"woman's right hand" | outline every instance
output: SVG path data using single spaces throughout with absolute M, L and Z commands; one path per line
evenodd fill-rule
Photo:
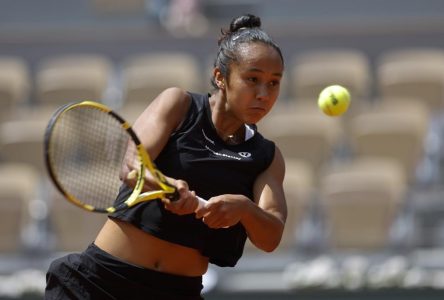
M 167 180 L 171 183 L 176 187 L 180 197 L 177 201 L 172 201 L 168 199 L 162 199 L 162 203 L 163 202 L 166 209 L 176 214 L 180 215 L 184 215 L 194 213 L 198 206 L 198 200 L 194 191 L 190 191 L 188 185 L 185 181 L 169 178 Z

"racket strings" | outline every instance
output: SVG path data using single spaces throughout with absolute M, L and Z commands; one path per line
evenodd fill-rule
M 122 183 L 119 177 L 124 157 L 134 156 L 133 162 L 139 161 L 137 151 L 127 153 L 127 147 L 132 141 L 120 122 L 110 115 L 92 107 L 91 108 L 73 109 L 64 112 L 56 123 L 52 133 L 50 154 L 55 175 L 63 189 L 82 203 L 100 209 L 112 207 Z M 135 150 L 133 146 L 128 148 Z

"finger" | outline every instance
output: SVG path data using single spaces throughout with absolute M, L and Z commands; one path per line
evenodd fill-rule
M 199 219 L 204 217 L 209 214 L 210 211 L 208 207 L 204 206 L 202 207 L 198 207 L 195 211 L 195 217 Z
M 171 204 L 171 200 L 167 198 L 161 198 L 162 203 L 165 205 L 170 205 Z
M 186 207 L 187 210 L 191 212 L 191 213 L 196 211 L 199 205 L 198 197 L 197 197 L 195 192 L 194 191 L 190 191 L 190 196 L 187 200 Z
M 209 228 L 216 229 L 222 228 L 226 228 L 228 227 L 223 225 L 225 224 L 220 220 L 214 218 L 208 217 L 203 217 L 202 220 Z
M 132 180 L 136 178 L 137 176 L 137 172 L 138 174 L 137 170 L 132 170 L 127 174 L 126 178 L 129 180 Z
M 194 197 L 189 194 L 188 197 L 184 198 L 181 199 L 176 208 L 179 210 L 183 211 L 185 213 L 191 213 L 194 211 L 195 203 Z
M 177 189 L 177 190 L 181 196 L 185 193 L 186 195 L 189 191 L 189 189 L 188 185 L 185 181 L 181 180 L 176 180 L 176 182 L 174 183 Z
M 184 214 L 189 214 L 194 212 L 196 205 L 195 193 L 193 192 L 187 192 L 186 195 L 182 194 L 182 196 L 179 200 L 170 202 L 166 207 L 169 210 L 177 214 L 183 215 Z
M 212 204 L 211 200 L 206 200 L 202 198 L 198 197 L 199 204 L 195 212 L 197 218 L 201 218 L 205 216 L 211 211 L 213 210 L 213 202 Z
M 171 212 L 178 213 L 183 210 L 184 200 L 182 199 L 181 199 L 174 201 L 170 201 L 170 202 L 165 204 L 165 208 L 171 211 Z
M 199 209 L 206 207 L 208 202 L 202 198 L 197 196 L 196 195 L 197 203 L 196 210 Z

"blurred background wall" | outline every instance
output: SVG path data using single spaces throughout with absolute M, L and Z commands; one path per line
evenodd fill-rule
M 42 146 L 44 129 L 54 109 L 65 103 L 87 99 L 106 103 L 132 121 L 161 89 L 174 85 L 198 92 L 208 92 L 211 69 L 221 28 L 226 28 L 232 18 L 247 12 L 261 16 L 264 28 L 282 48 L 286 66 L 280 99 L 270 116 L 259 124 L 259 130 L 278 143 L 286 158 L 287 174 L 285 183 L 289 214 L 286 230 L 280 249 L 271 254 L 260 253 L 248 243 L 243 258 L 236 269 L 211 268 L 205 279 L 207 299 L 372 299 L 443 299 L 444 280 L 444 1 L 440 0 L 277 0 L 197 1 L 125 0 L 54 0 L 26 1 L 2 0 L 0 7 L 0 298 L 13 299 L 29 294 L 37 298 L 41 297 L 45 271 L 50 260 L 68 251 L 80 251 L 93 240 L 105 217 L 85 213 L 61 200 L 48 180 L 43 164 Z M 317 96 L 323 86 L 340 83 L 350 90 L 353 102 L 348 113 L 340 118 L 327 118 L 316 107 Z

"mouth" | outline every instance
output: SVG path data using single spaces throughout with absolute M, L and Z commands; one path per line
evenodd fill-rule
M 255 123 L 259 120 L 261 119 L 267 114 L 267 110 L 265 108 L 261 107 L 251 107 L 250 110 L 250 115 L 254 121 L 253 123 Z
M 252 107 L 250 108 L 254 111 L 259 111 L 266 112 L 267 110 L 265 108 L 261 107 Z

